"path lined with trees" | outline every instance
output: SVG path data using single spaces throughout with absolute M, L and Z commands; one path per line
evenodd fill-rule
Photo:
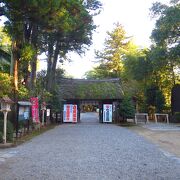
M 5 162 L 0 162 L 0 180 L 24 179 L 29 180 L 35 179 L 38 180 L 42 179 L 55 180 L 77 180 L 75 179 L 82 180 L 86 179 L 89 180 L 97 180 L 101 179 L 106 180 L 112 179 L 113 180 L 123 179 L 127 180 L 136 179 L 134 180 L 145 179 L 149 180 L 156 179 L 169 179 L 178 180 L 180 176 L 180 163 L 176 160 L 166 156 L 163 153 L 157 146 L 146 141 L 143 137 L 139 136 L 127 129 L 114 125 L 89 123 L 92 119 L 91 114 L 88 114 L 88 122 L 85 126 L 85 122 L 81 124 L 64 124 L 53 129 L 45 133 L 18 147 L 4 151 L 5 154 L 11 154 L 12 157 L 7 158 Z
M 8 96 L 15 102 L 11 122 L 18 122 L 17 114 L 18 110 L 17 102 L 23 100 L 28 100 L 32 97 L 38 97 L 37 101 L 41 104 L 46 103 L 51 105 L 51 110 L 56 111 L 62 107 L 58 98 L 58 88 L 56 83 L 59 78 L 65 76 L 65 71 L 56 67 L 58 62 L 62 63 L 68 59 L 67 54 L 72 51 L 80 54 L 84 53 L 92 43 L 92 36 L 96 26 L 93 21 L 93 16 L 98 15 L 102 7 L 100 0 L 29 0 L 25 1 L 21 0 L 0 0 L 0 16 L 4 16 L 7 18 L 5 24 L 0 30 L 0 98 Z M 180 165 L 177 160 L 167 156 L 155 145 L 148 142 L 143 138 L 128 130 L 112 124 L 96 124 L 95 122 L 91 124 L 63 124 L 17 147 L 1 151 L 0 156 L 0 170 L 0 179 L 5 180 L 20 179 L 34 180 L 42 179 L 57 180 L 62 179 L 66 180 L 85 179 L 104 180 L 115 179 L 169 179 L 178 180 L 180 176 Z M 123 90 L 123 97 L 119 111 L 124 120 L 133 117 L 135 112 L 133 101 L 136 103 L 136 110 L 150 113 L 159 112 L 166 112 L 170 113 L 170 104 L 171 90 L 174 85 L 180 83 L 180 36 L 179 32 L 180 26 L 180 7 L 179 0 L 171 0 L 169 5 L 165 5 L 160 3 L 155 3 L 151 9 L 152 17 L 156 18 L 156 24 L 151 36 L 153 43 L 149 49 L 141 49 L 133 43 L 131 37 L 127 36 L 126 31 L 120 23 L 116 23 L 115 27 L 112 31 L 107 33 L 104 50 L 96 50 L 96 57 L 99 62 L 99 66 L 86 74 L 86 78 L 93 78 L 97 79 L 106 78 L 120 78 Z M 47 65 L 47 71 L 42 71 L 37 74 L 38 56 L 43 53 L 46 55 Z M 11 141 L 14 129 L 8 119 L 8 135 L 12 136 L 6 140 Z M 0 123 L 0 141 L 3 142 L 2 135 L 2 120 Z M 35 123 L 31 121 L 33 130 Z M 39 122 L 37 128 L 40 128 L 41 122 Z M 110 95 L 114 94 L 109 89 Z M 96 85 L 92 89 L 97 90 Z M 36 112 L 41 108 L 37 107 Z M 98 95 L 100 91 L 96 91 Z M 93 118 L 89 116 L 89 120 Z
M 14 129 L 18 129 L 17 126 L 18 101 L 29 101 L 31 97 L 38 97 L 39 103 L 46 102 L 47 104 L 51 104 L 52 111 L 60 111 L 60 104 L 57 97 L 57 92 L 56 79 L 64 76 L 64 70 L 56 68 L 58 62 L 62 63 L 67 60 L 67 53 L 72 51 L 81 54 L 87 50 L 92 43 L 92 37 L 93 31 L 97 28 L 93 21 L 93 16 L 98 15 L 100 12 L 102 6 L 99 0 L 81 1 L 83 0 L 39 0 L 27 1 L 17 0 L 13 1 L 5 0 L 0 0 L 0 17 L 5 18 L 4 26 L 0 30 L 0 98 L 7 96 L 9 96 L 15 103 L 12 108 L 11 121 L 14 125 Z M 42 71 L 37 74 L 37 69 L 39 61 L 38 56 L 43 53 L 46 55 L 47 67 L 47 71 Z M 0 141 L 2 141 L 2 135 L 3 127 L 0 127 Z M 3 117 L 0 113 L 0 121 L 2 121 Z M 26 124 L 27 122 L 22 122 L 22 124 Z
M 55 110 L 60 106 L 56 100 L 57 94 L 56 79 L 64 76 L 64 70 L 60 69 L 56 69 L 57 62 L 62 62 L 67 60 L 67 53 L 73 51 L 79 54 L 83 53 L 92 43 L 92 35 L 96 27 L 92 18 L 100 12 L 102 5 L 99 0 L 81 1 L 61 1 L 57 0 L 49 1 L 36 0 L 27 2 L 21 1 L 12 1 L 2 0 L 0 8 L 1 12 L 0 16 L 5 16 L 7 20 L 0 34 L 1 38 L 0 43 L 0 77 L 1 83 L 0 92 L 0 96 L 8 95 L 15 101 L 23 99 L 28 99 L 33 96 L 38 96 L 41 101 L 45 101 L 51 104 Z M 137 110 L 141 111 L 158 112 L 166 111 L 170 113 L 170 107 L 171 91 L 172 87 L 180 82 L 179 31 L 180 8 L 177 0 L 171 0 L 169 5 L 165 5 L 160 3 L 154 3 L 151 9 L 151 16 L 156 19 L 156 24 L 151 36 L 153 44 L 149 49 L 141 49 L 134 44 L 131 37 L 127 36 L 126 31 L 120 23 L 116 23 L 113 32 L 107 32 L 107 36 L 104 49 L 96 51 L 96 57 L 99 62 L 98 66 L 86 74 L 86 78 L 109 78 L 116 77 L 120 78 L 125 94 L 125 100 L 132 96 L 137 103 Z M 43 71 L 37 74 L 38 55 L 44 53 L 47 55 L 47 71 Z

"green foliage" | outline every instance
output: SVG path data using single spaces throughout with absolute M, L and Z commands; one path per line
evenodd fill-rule
M 152 70 L 152 65 L 150 59 L 149 61 L 148 55 L 149 51 L 147 49 L 143 49 L 141 50 L 136 50 L 136 53 L 128 54 L 124 62 L 124 72 L 123 77 L 125 76 L 130 77 L 137 81 L 144 83 L 146 83 L 146 81 L 151 74 Z
M 40 100 L 40 101 L 51 102 L 53 105 L 53 99 L 52 101 L 53 96 L 56 96 L 56 87 L 54 87 L 54 90 L 50 92 L 51 91 L 47 91 L 46 87 L 47 71 L 45 70 L 43 70 L 37 73 L 37 79 L 36 86 L 35 90 L 32 95 L 38 96 Z M 56 79 L 60 78 L 64 76 L 64 70 L 58 68 L 55 73 L 56 75 Z M 54 99 L 57 100 L 57 97 Z
M 116 98 L 120 94 L 122 93 L 118 91 L 116 85 L 113 84 L 115 83 L 105 82 L 101 82 L 103 83 L 89 84 L 80 84 L 79 87 L 78 85 L 76 90 L 75 88 L 75 97 L 79 98 L 79 99 L 96 98 L 94 99 L 104 98 L 109 99 Z
M 2 73 L 0 71 L 0 85 L 1 83 L 0 90 L 0 97 L 6 96 L 13 97 L 14 94 L 13 89 L 12 77 L 10 76 L 8 75 L 10 74 Z M 28 99 L 30 95 L 29 96 L 29 92 L 28 90 L 24 85 L 20 85 L 19 88 L 18 93 L 17 91 L 19 100 L 21 100 Z
M 176 121 L 179 122 L 180 122 L 180 112 L 176 112 L 174 116 Z
M 51 106 L 51 109 L 57 112 L 61 111 L 63 108 L 62 98 L 61 100 L 58 93 L 58 91 L 56 88 L 55 90 L 51 92 L 51 97 L 48 102 Z
M 33 48 L 31 44 L 26 44 L 22 47 L 21 52 L 21 60 L 24 61 L 28 61 L 28 62 L 32 60 L 35 55 L 35 53 L 36 53 L 34 48 Z
M 47 76 L 47 90 L 50 91 L 54 89 L 55 68 L 58 61 L 58 54 L 60 57 L 60 62 L 66 61 L 67 59 L 67 53 L 73 51 L 79 54 L 83 54 L 92 43 L 92 33 L 94 29 L 95 31 L 96 26 L 94 25 L 92 16 L 94 15 L 93 12 L 97 11 L 101 8 L 101 4 L 100 2 L 96 0 L 84 1 L 78 1 L 72 0 L 70 1 L 65 1 L 62 6 L 63 10 L 64 11 L 60 11 L 60 14 L 64 14 L 63 15 L 62 19 L 55 23 L 56 30 L 55 33 L 48 32 L 43 35 L 46 40 L 45 48 L 48 52 L 47 63 L 48 61 Z
M 30 94 L 28 89 L 23 85 L 20 85 L 18 91 L 18 99 L 21 100 L 26 100 L 30 98 Z
M 85 1 L 77 0 L 67 0 L 63 1 L 53 0 L 51 1 L 45 0 L 21 1 L 15 0 L 16 1 L 3 0 L 1 3 L 1 14 L 5 15 L 8 19 L 5 24 L 6 31 L 8 32 L 12 40 L 13 65 L 17 64 L 18 69 L 14 69 L 14 85 L 19 84 L 15 88 L 11 88 L 7 80 L 0 88 L 0 96 L 8 93 L 7 90 L 16 89 L 19 100 L 27 99 L 32 95 L 37 95 L 41 101 L 51 102 L 54 109 L 59 109 L 58 99 L 55 86 L 49 88 L 48 79 L 50 83 L 55 82 L 59 77 L 64 75 L 61 70 L 55 70 L 58 60 L 62 61 L 65 60 L 66 54 L 70 51 L 75 51 L 80 54 L 83 53 L 92 42 L 92 32 L 96 27 L 93 22 L 93 15 L 100 13 L 98 12 L 101 7 L 100 1 L 96 0 Z M 47 62 L 48 62 L 47 72 L 42 72 L 37 75 L 37 82 L 36 79 L 37 54 L 44 52 L 48 54 Z M 26 83 L 26 87 L 21 85 L 22 81 Z
M 130 38 L 127 36 L 125 31 L 122 25 L 116 22 L 115 27 L 112 32 L 107 32 L 107 37 L 104 44 L 105 44 L 105 48 L 101 51 L 96 51 L 96 59 L 98 59 L 100 63 L 100 64 L 96 69 L 95 67 L 94 72 L 96 72 L 97 76 L 101 75 L 101 73 L 102 71 L 105 76 L 114 77 L 120 77 L 123 71 L 123 60 L 124 60 L 126 55 L 128 54 L 130 50 L 134 48 L 133 43 L 132 43 Z
M 151 37 L 154 43 L 154 44 L 151 49 L 150 56 L 150 58 L 152 62 L 154 72 L 154 76 L 157 84 L 160 88 L 165 96 L 166 102 L 169 106 L 170 102 L 170 93 L 173 86 L 174 84 L 178 83 L 180 78 L 178 69 L 180 68 L 180 56 L 179 51 L 180 46 L 179 37 L 180 15 L 180 6 L 178 2 L 179 1 L 171 1 L 171 4 L 168 6 L 160 3 L 156 3 L 152 6 L 151 11 L 152 14 L 157 18 L 155 27 L 153 31 L 152 32 Z
M 65 60 L 66 54 L 70 51 L 75 51 L 80 54 L 83 53 L 92 42 L 92 32 L 96 27 L 93 23 L 93 16 L 98 13 L 101 7 L 100 1 L 96 0 L 85 1 L 77 0 L 63 0 L 65 1 L 54 0 L 50 1 L 46 0 L 20 1 L 17 0 L 13 1 L 6 0 L 2 0 L 1 5 L 2 15 L 6 16 L 8 20 L 6 22 L 6 30 L 10 35 L 13 41 L 13 56 L 14 64 L 18 63 L 18 69 L 15 74 L 14 81 L 17 83 L 18 76 L 26 80 L 28 79 L 30 72 L 29 88 L 34 91 L 36 79 L 36 69 L 37 54 L 43 52 L 48 54 L 47 59 L 48 64 L 47 71 L 47 90 L 53 90 L 53 81 L 55 77 L 55 71 L 59 56 L 61 61 Z M 31 72 L 27 71 L 29 66 L 31 66 Z
M 150 86 L 152 87 L 147 88 L 145 93 L 146 97 L 146 101 L 147 107 L 152 106 L 154 106 L 156 108 L 156 112 L 162 112 L 165 106 L 165 99 L 163 94 L 162 91 L 159 90 L 158 87 L 154 86 Z
M 4 28 L 2 25 L 0 28 L 0 46 L 2 47 L 3 45 L 4 50 L 9 51 L 10 49 L 11 44 L 11 40 L 7 33 L 6 33 Z
M 179 36 L 180 16 L 180 5 L 175 3 L 175 4 L 162 8 L 163 4 L 159 4 L 162 6 L 157 6 L 157 4 L 154 4 L 152 8 L 152 13 L 156 14 L 156 11 L 154 11 L 154 7 L 155 8 L 159 9 L 160 12 L 157 20 L 156 23 L 155 29 L 153 31 L 151 36 L 155 43 L 157 47 L 162 47 L 165 49 L 166 53 L 166 60 L 169 64 L 173 64 L 173 66 L 179 65 L 180 61 L 179 53 L 178 50 L 180 45 L 179 42 Z
M 46 90 L 46 85 L 47 71 L 43 70 L 37 73 L 37 81 L 36 85 L 35 92 L 33 92 L 33 95 L 35 95 L 39 97 L 40 101 L 41 102 L 45 101 L 46 103 L 51 105 L 51 108 L 55 111 L 59 111 L 62 107 L 62 103 L 60 102 L 60 98 L 58 96 L 58 90 L 56 86 L 55 85 L 54 89 L 50 92 Z M 64 77 L 65 75 L 65 71 L 63 69 L 57 68 L 55 74 L 55 78 L 58 82 L 58 79 Z
M 120 77 L 122 86 L 124 92 L 130 96 L 134 96 L 137 98 L 138 104 L 142 104 L 138 107 L 143 107 L 144 103 L 144 87 L 149 83 L 148 80 L 152 72 L 152 65 L 150 60 L 148 56 L 149 50 L 147 49 L 138 49 L 138 47 L 132 43 L 131 38 L 127 37 L 126 33 L 121 25 L 117 24 L 114 30 L 108 33 L 108 37 L 105 42 L 105 47 L 103 51 L 96 54 L 97 58 L 100 59 L 100 65 L 94 68 L 93 70 L 86 73 L 86 77 L 90 79 L 95 79 Z
M 11 57 L 10 52 L 11 42 L 9 37 L 4 31 L 3 27 L 0 27 L 0 72 L 4 72 L 9 73 L 10 71 L 10 63 Z
M 160 3 L 155 3 L 152 8 L 151 11 L 153 14 L 158 15 L 159 15 L 157 20 L 156 22 L 156 26 L 152 33 L 152 37 L 155 42 L 160 45 L 164 45 L 162 44 L 169 46 L 169 47 L 177 43 L 178 43 L 179 30 L 178 27 L 180 24 L 180 6 L 179 4 L 168 6 L 164 5 Z
M 127 94 L 136 98 L 139 110 L 140 111 L 147 111 L 149 106 L 154 106 L 158 112 L 162 112 L 165 108 L 170 106 L 171 90 L 174 84 L 180 81 L 179 69 L 180 69 L 180 44 L 179 38 L 180 16 L 180 6 L 177 0 L 172 0 L 169 6 L 162 4 L 158 2 L 154 4 L 151 10 L 152 17 L 156 18 L 156 24 L 151 36 L 153 43 L 150 49 L 140 49 L 136 47 L 126 35 L 125 31 L 121 25 L 116 25 L 115 29 L 111 32 L 108 32 L 108 37 L 105 41 L 105 48 L 101 52 L 97 50 L 96 55 L 97 59 L 100 60 L 100 65 L 96 67 L 92 70 L 86 73 L 86 77 L 90 79 L 94 78 L 98 79 L 102 78 L 115 77 L 120 77 L 125 94 Z M 151 93 L 147 93 L 147 88 L 155 86 L 156 90 Z
M 130 56 L 136 54 L 137 48 L 132 42 L 131 38 L 127 36 L 125 31 L 122 25 L 116 22 L 115 27 L 112 31 L 113 32 L 107 32 L 107 37 L 104 43 L 105 45 L 104 49 L 101 51 L 96 51 L 96 59 L 98 60 L 99 64 L 99 65 L 92 70 L 88 72 L 85 73 L 86 78 L 92 79 L 113 78 L 121 77 L 122 82 L 123 81 L 122 77 L 124 73 L 124 64 L 127 58 L 127 56 Z
M 119 111 L 121 116 L 124 118 L 122 119 L 130 118 L 134 118 L 135 112 L 135 106 L 133 105 L 132 98 L 128 96 L 124 96 L 122 102 L 121 102 Z
M 9 121 L 7 121 L 7 135 L 6 139 L 7 137 L 7 141 L 12 141 L 13 139 L 13 132 L 14 132 L 12 123 Z M 1 118 L 0 121 L 0 140 L 2 140 L 3 133 L 4 129 L 3 130 L 4 126 L 4 122 Z
M 8 74 L 0 72 L 0 97 L 7 96 L 5 95 L 11 96 L 13 91 L 12 86 L 12 77 L 8 75 L 10 74 Z
M 117 74 L 114 72 L 108 70 L 108 68 L 107 64 L 101 64 L 99 65 L 92 70 L 89 71 L 85 73 L 85 77 L 88 79 L 96 79 L 111 78 L 109 77 L 113 78 L 117 78 Z
M 162 91 L 158 90 L 157 89 L 156 96 L 156 108 L 157 112 L 162 112 L 164 110 L 165 106 L 165 99 L 163 94 Z

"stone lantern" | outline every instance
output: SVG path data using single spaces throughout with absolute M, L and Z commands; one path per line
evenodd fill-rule
M 44 126 L 44 116 L 46 109 L 46 103 L 44 101 L 41 105 L 42 115 L 42 126 Z
M 3 139 L 3 143 L 6 144 L 6 140 L 7 128 L 7 115 L 10 110 L 11 112 L 10 105 L 14 103 L 9 97 L 4 97 L 0 99 L 1 107 L 0 111 L 2 111 L 4 115 L 4 130 Z

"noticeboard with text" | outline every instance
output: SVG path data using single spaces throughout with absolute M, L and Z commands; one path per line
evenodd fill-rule
M 28 106 L 20 106 L 19 109 L 18 120 L 20 121 L 24 121 L 29 120 L 30 116 L 30 107 Z
M 76 123 L 77 121 L 77 105 L 71 104 L 66 104 L 65 106 L 64 104 L 63 115 L 63 122 L 71 122 Z
M 111 123 L 112 121 L 112 104 L 103 104 L 103 122 L 106 122 L 109 123 L 107 122 Z

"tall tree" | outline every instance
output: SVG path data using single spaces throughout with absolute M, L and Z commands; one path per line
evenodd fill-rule
M 123 71 L 123 61 L 125 56 L 129 51 L 129 50 L 132 46 L 131 39 L 132 38 L 127 36 L 125 31 L 122 25 L 116 22 L 115 27 L 112 31 L 113 32 L 107 32 L 108 37 L 106 39 L 104 44 L 106 45 L 102 51 L 96 51 L 96 59 L 98 59 L 101 65 L 101 67 L 106 67 L 107 71 L 109 72 L 109 76 L 116 77 L 120 77 Z
M 154 42 L 154 46 L 152 49 L 152 53 L 154 50 L 157 55 L 157 51 L 159 48 L 160 52 L 159 52 L 160 54 L 162 50 L 165 51 L 164 55 L 164 64 L 162 61 L 161 66 L 161 68 L 166 66 L 166 71 L 170 72 L 169 73 L 169 77 L 171 77 L 172 84 L 176 84 L 177 78 L 178 78 L 175 70 L 180 68 L 180 32 L 179 30 L 180 26 L 180 4 L 176 1 L 171 1 L 171 5 L 169 6 L 159 3 L 154 3 L 151 9 L 152 15 L 157 18 L 155 28 L 152 32 L 152 33 L 151 37 Z
M 6 26 L 10 33 L 12 37 L 14 66 L 14 79 L 15 89 L 18 90 L 18 68 L 26 56 L 22 57 L 22 53 L 26 54 L 28 53 L 24 53 L 26 49 L 31 50 L 30 57 L 28 56 L 30 60 L 31 69 L 30 84 L 30 89 L 34 89 L 34 86 L 36 78 L 37 53 L 44 51 L 43 45 L 48 44 L 46 51 L 48 51 L 48 56 L 50 69 L 51 73 L 56 66 L 57 58 L 59 54 L 65 54 L 69 50 L 77 49 L 80 51 L 82 44 L 89 44 L 91 39 L 91 31 L 95 28 L 92 23 L 92 16 L 89 12 L 97 10 L 101 5 L 97 0 L 84 1 L 80 0 L 69 0 L 71 1 L 63 0 L 57 0 L 50 1 L 46 0 L 23 1 L 18 1 L 1 0 L 0 2 L 2 6 L 1 7 L 3 13 L 0 15 L 5 15 L 8 19 Z M 26 71 L 27 73 L 28 63 L 24 63 L 26 64 Z M 53 64 L 52 62 L 52 57 L 55 59 Z
M 56 33 L 47 33 L 46 36 L 46 40 L 47 44 L 45 48 L 46 48 L 47 54 L 48 54 L 47 59 L 48 64 L 47 69 L 47 89 L 49 90 L 53 89 L 54 82 L 55 76 L 55 71 L 58 60 L 61 62 L 66 59 L 66 54 L 71 51 L 75 51 L 79 54 L 83 53 L 92 42 L 91 43 L 92 37 L 92 32 L 96 27 L 93 23 L 93 16 L 90 12 L 95 11 L 100 9 L 101 5 L 99 1 L 95 0 L 90 0 L 92 1 L 72 1 L 69 5 L 67 2 L 64 6 L 66 10 L 64 13 L 65 15 L 63 23 L 61 22 L 62 23 L 56 25 L 57 30 Z
M 154 3 L 151 9 L 152 17 L 156 18 L 156 22 L 154 30 L 153 29 L 151 37 L 152 39 L 154 44 L 151 48 L 151 53 L 150 57 L 153 65 L 153 69 L 156 75 L 156 82 L 158 83 L 158 87 L 162 90 L 166 98 L 166 102 L 170 103 L 170 93 L 172 88 L 176 83 L 180 82 L 180 75 L 179 71 L 180 67 L 180 30 L 179 32 L 180 26 L 180 5 L 177 0 L 172 0 L 171 2 L 170 0 L 170 5 L 165 5 L 158 2 Z

